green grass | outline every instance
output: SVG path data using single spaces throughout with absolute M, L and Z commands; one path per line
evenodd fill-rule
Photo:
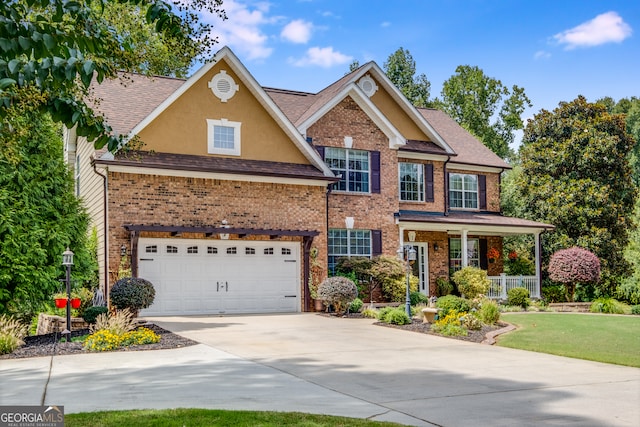
M 198 409 L 168 409 L 166 410 L 144 410 L 91 412 L 65 415 L 65 426 L 70 427 L 103 427 L 110 426 L 125 427 L 129 426 L 142 427 L 152 426 L 157 427 L 181 426 L 190 427 L 210 426 L 259 427 L 297 426 L 304 427 L 335 426 L 354 427 L 399 426 L 399 424 L 383 422 L 377 422 L 360 419 L 300 413 L 214 410 Z
M 497 345 L 502 346 L 595 361 L 636 367 L 640 367 L 640 316 L 625 316 L 591 315 L 560 313 L 532 313 L 530 314 L 502 314 L 500 319 L 518 326 L 517 330 L 498 337 Z

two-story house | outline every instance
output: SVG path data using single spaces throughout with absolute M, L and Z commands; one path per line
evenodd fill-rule
M 500 215 L 500 174 L 510 167 L 441 111 L 414 108 L 374 62 L 366 64 L 316 94 L 261 87 L 230 49 L 224 48 L 188 80 L 131 75 L 95 86 L 96 106 L 116 132 L 144 145 L 141 150 L 121 150 L 115 154 L 93 149 L 92 144 L 68 130 L 65 135 L 66 157 L 75 171 L 77 193 L 83 198 L 99 234 L 101 285 L 106 292 L 115 281 L 120 263 L 130 264 L 133 275 L 149 279 L 156 288 L 156 302 L 142 314 L 196 314 L 304 311 L 310 308 L 308 283 L 311 253 L 329 275 L 339 257 L 393 255 L 406 244 L 414 246 L 419 256 L 414 268 L 424 294 L 434 294 L 436 279 L 466 265 L 478 265 L 494 276 L 502 272 L 501 259 L 489 264 L 486 255 L 489 248 L 502 249 L 502 235 L 533 234 L 536 241 L 537 277 L 532 277 L 539 293 L 539 237 L 550 225 Z

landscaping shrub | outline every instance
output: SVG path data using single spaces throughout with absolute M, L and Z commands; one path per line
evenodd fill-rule
M 383 293 L 390 301 L 395 302 L 406 302 L 406 277 L 398 279 L 394 280 L 388 280 L 384 282 L 382 287 Z M 411 275 L 410 278 L 410 292 L 416 292 L 418 288 L 419 279 L 415 276 Z
M 411 292 L 410 295 L 410 303 L 413 307 L 414 306 L 421 304 L 427 304 L 429 299 L 427 296 L 420 292 L 416 291 L 417 292 Z
M 530 294 L 527 288 L 521 287 L 515 287 L 508 290 L 507 295 L 508 304 L 512 306 L 519 306 L 525 309 L 529 306 L 530 302 L 529 298 Z
M 88 336 L 84 343 L 85 350 L 93 351 L 110 351 L 115 350 L 121 347 L 125 347 L 133 345 L 140 345 L 156 343 L 160 341 L 161 337 L 157 334 L 149 329 L 140 327 L 136 330 L 129 331 L 124 333 L 116 333 L 111 330 L 105 329 L 100 330 Z
M 159 342 L 161 338 L 158 334 L 147 328 L 139 327 L 138 329 L 128 332 L 121 336 L 121 346 L 140 345 L 151 344 Z
M 363 301 L 359 298 L 355 298 L 354 300 L 350 302 L 349 307 L 349 312 L 354 313 L 356 313 L 360 311 L 363 306 Z
M 566 290 L 564 285 L 543 284 L 542 289 L 542 293 L 544 300 L 548 303 L 557 303 L 566 301 Z
M 439 318 L 441 319 L 436 320 L 431 329 L 433 331 L 445 336 L 465 336 L 469 333 L 463 325 L 462 326 L 461 318 L 465 316 L 467 312 L 459 312 L 456 310 L 450 310 L 446 316 Z
M 457 296 L 451 295 L 447 295 L 439 298 L 436 302 L 436 307 L 441 309 L 438 317 L 446 317 L 450 311 L 454 310 L 458 312 L 468 312 L 470 308 L 469 302 L 465 299 Z
M 602 297 L 593 301 L 590 307 L 590 311 L 593 313 L 623 314 L 624 314 L 628 306 L 620 302 L 613 298 L 607 297 Z
M 368 307 L 361 311 L 362 316 L 366 318 L 377 318 L 378 316 L 378 310 L 377 310 L 374 308 Z
M 344 277 L 336 276 L 325 279 L 318 287 L 318 298 L 329 304 L 332 304 L 338 313 L 345 311 L 348 306 L 349 302 L 353 301 L 357 296 L 357 288 L 353 281 Z
M 95 324 L 97 317 L 101 314 L 106 314 L 108 311 L 107 307 L 101 306 L 93 306 L 86 309 L 83 314 L 82 317 L 85 322 L 91 324 Z
M 4 314 L 0 316 L 0 354 L 7 354 L 12 352 L 25 343 L 23 339 L 27 332 L 27 327 L 14 318 Z
M 380 321 L 384 321 L 385 316 L 391 311 L 395 309 L 395 307 L 387 306 L 377 310 L 376 314 L 376 318 Z
M 148 308 L 153 303 L 155 296 L 155 290 L 152 284 L 147 280 L 140 278 L 126 277 L 117 281 L 111 289 L 109 294 L 111 303 L 118 309 L 131 309 L 135 316 L 140 309 Z
M 94 324 L 90 326 L 91 333 L 103 330 L 107 330 L 116 335 L 122 335 L 134 329 L 136 325 L 134 316 L 129 309 L 125 309 L 119 311 L 112 315 L 106 313 L 98 315 Z
M 411 319 L 409 317 L 406 313 L 404 307 L 386 307 L 381 310 L 382 316 L 379 315 L 378 319 L 385 323 L 392 324 L 402 325 L 411 323 Z
M 465 327 L 466 329 L 471 330 L 479 330 L 483 327 L 483 322 L 475 315 L 471 313 L 467 313 L 465 316 L 461 317 L 461 325 Z
M 550 259 L 548 269 L 550 279 L 556 282 L 563 283 L 567 291 L 567 300 L 574 301 L 575 288 L 577 284 L 581 284 L 594 283 L 599 281 L 601 268 L 599 258 L 594 254 L 586 249 L 578 247 L 573 247 L 555 252 Z
M 635 305 L 631 307 L 631 314 L 636 315 L 640 315 L 640 305 Z
M 486 294 L 489 289 L 490 283 L 491 283 L 487 276 L 487 272 L 479 268 L 469 266 L 461 269 L 453 274 L 452 279 L 457 286 L 459 292 L 467 298 L 472 299 L 482 294 Z
M 633 280 L 633 278 L 625 280 L 617 287 L 616 292 L 616 296 L 618 300 L 625 301 L 631 304 L 635 305 L 640 304 L 640 282 Z
M 453 283 L 445 277 L 444 276 L 436 278 L 437 292 L 437 296 L 439 297 L 452 294 L 455 290 Z
M 494 300 L 484 299 L 477 310 L 476 314 L 480 320 L 484 323 L 488 325 L 492 325 L 498 322 L 500 317 L 500 313 L 498 305 Z
M 374 258 L 369 272 L 371 279 L 376 286 L 380 285 L 384 296 L 387 300 L 399 302 L 404 300 L 406 285 L 403 281 L 405 277 L 405 268 L 403 263 L 395 257 L 381 255 Z M 399 292 L 395 289 L 401 289 Z M 417 285 L 414 290 L 417 290 Z M 403 296 L 398 297 L 399 294 Z

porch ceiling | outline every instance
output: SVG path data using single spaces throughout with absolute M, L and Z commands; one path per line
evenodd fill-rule
M 459 233 L 465 230 L 471 233 L 480 233 L 490 235 L 535 234 L 555 229 L 554 225 L 518 218 L 508 217 L 498 213 L 482 212 L 450 212 L 447 216 L 443 213 L 412 211 L 402 210 L 395 214 L 396 223 L 405 229 Z

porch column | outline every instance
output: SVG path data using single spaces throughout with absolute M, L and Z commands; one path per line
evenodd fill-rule
M 462 229 L 461 241 L 462 255 L 462 266 L 463 268 L 468 266 L 468 241 L 467 243 L 468 230 L 464 229 Z
M 535 268 L 536 282 L 538 297 L 542 297 L 541 286 L 541 249 L 540 232 L 534 232 L 535 244 Z

